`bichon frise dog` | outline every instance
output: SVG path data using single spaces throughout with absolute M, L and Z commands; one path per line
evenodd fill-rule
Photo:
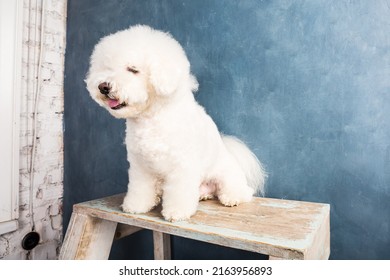
M 146 26 L 138 25 L 105 37 L 95 46 L 90 62 L 90 67 L 86 80 L 87 88 L 94 100 L 109 111 L 114 117 L 126 119 L 126 142 L 128 157 L 130 163 L 128 191 L 122 205 L 123 211 L 131 213 L 144 213 L 149 211 L 162 201 L 162 216 L 169 221 L 176 221 L 188 219 L 196 212 L 199 200 L 217 197 L 224 206 L 233 206 L 249 201 L 256 192 L 262 192 L 266 175 L 261 165 L 253 153 L 240 141 L 234 137 L 221 135 L 215 124 L 202 107 L 195 101 L 193 93 L 197 90 L 198 84 L 194 76 L 190 72 L 190 64 L 183 49 L 178 42 L 168 34 Z

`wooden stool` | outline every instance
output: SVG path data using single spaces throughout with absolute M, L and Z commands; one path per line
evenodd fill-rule
M 328 259 L 330 252 L 330 233 L 329 218 L 330 206 L 326 204 L 263 198 L 254 198 L 251 202 L 242 204 L 236 207 L 225 207 L 215 200 L 201 201 L 197 212 L 190 220 L 172 223 L 164 220 L 160 213 L 160 208 L 145 214 L 130 214 L 122 212 L 120 206 L 125 194 L 121 194 L 74 205 L 71 220 L 60 253 L 59 259 L 108 259 L 113 240 L 133 233 L 142 229 L 153 230 L 155 259 L 171 259 L 169 235 L 173 235 L 268 255 L 270 259 Z

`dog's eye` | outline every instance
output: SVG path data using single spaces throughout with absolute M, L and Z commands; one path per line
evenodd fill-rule
M 140 73 L 139 72 L 139 70 L 135 69 L 135 67 L 127 67 L 127 71 L 132 72 L 134 74 Z

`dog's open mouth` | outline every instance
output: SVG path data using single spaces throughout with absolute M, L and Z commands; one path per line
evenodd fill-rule
M 109 107 L 113 110 L 117 110 L 122 108 L 126 106 L 126 103 L 125 102 L 121 103 L 119 103 L 119 100 L 115 99 L 111 99 L 110 97 L 107 101 Z

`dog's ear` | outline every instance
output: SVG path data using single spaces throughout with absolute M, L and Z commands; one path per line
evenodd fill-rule
M 186 82 L 190 74 L 189 71 L 189 63 L 186 57 L 180 57 L 175 61 L 173 57 L 160 57 L 154 59 L 149 64 L 150 74 L 149 79 L 151 84 L 158 95 L 166 96 L 170 95 L 176 91 L 182 82 Z

